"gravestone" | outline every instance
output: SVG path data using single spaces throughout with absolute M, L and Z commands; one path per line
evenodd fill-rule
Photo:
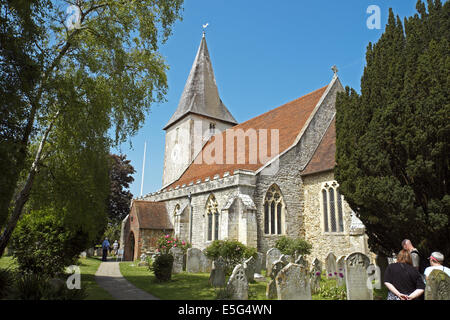
M 311 300 L 311 292 L 310 281 L 308 273 L 306 269 L 299 265 L 290 263 L 282 269 L 278 274 L 275 279 L 276 283 L 278 300 Z
M 376 265 L 378 266 L 380 270 L 380 275 L 382 283 L 384 280 L 384 274 L 386 269 L 389 264 L 388 259 L 386 256 L 382 255 L 377 255 L 375 261 Z
M 337 272 L 336 257 L 331 251 L 326 258 L 325 262 L 327 277 L 329 278 L 333 278 L 337 277 Z
M 362 253 L 356 252 L 349 255 L 345 260 L 345 272 L 347 295 L 347 300 L 373 300 L 373 294 L 372 290 L 368 286 L 368 278 L 367 269 L 370 263 L 369 258 Z
M 265 265 L 264 254 L 259 252 L 258 251 L 257 255 L 255 267 L 255 273 L 261 274 L 263 269 L 265 269 Z
M 243 265 L 244 267 L 247 278 L 247 281 L 250 283 L 254 282 L 254 276 L 256 268 L 256 259 L 253 257 L 251 257 L 245 261 Z
M 337 269 L 338 275 L 337 280 L 338 286 L 342 286 L 345 285 L 345 260 L 346 256 L 344 255 L 342 256 L 340 256 L 337 260 Z
M 297 264 L 301 265 L 303 267 L 307 270 L 309 270 L 309 266 L 308 262 L 303 255 L 298 255 L 297 258 L 294 263 Z
M 181 273 L 183 271 L 184 257 L 184 253 L 182 249 L 178 247 L 172 247 L 169 251 L 169 253 L 173 256 L 174 260 L 173 263 L 172 273 L 175 274 Z
M 286 265 L 282 260 L 278 260 L 274 262 L 273 263 L 271 269 L 270 277 L 271 279 L 267 285 L 266 290 L 266 295 L 267 299 L 276 299 L 277 297 L 277 290 L 276 283 L 275 279 L 278 274 Z
M 286 265 L 292 262 L 293 262 L 293 260 L 292 256 L 284 254 L 282 254 L 280 258 L 280 260 L 282 260 Z
M 225 262 L 222 257 L 220 257 L 214 261 L 210 275 L 209 282 L 213 287 L 224 287 L 226 282 L 225 283 L 226 278 L 225 271 L 226 266 Z
M 316 258 L 313 261 L 310 275 L 311 281 L 311 287 L 312 293 L 316 293 L 320 286 L 321 275 L 322 271 L 322 265 L 321 261 Z
M 425 300 L 450 300 L 450 277 L 444 272 L 440 270 L 433 270 L 428 277 L 426 286 L 425 291 Z
M 197 248 L 189 248 L 187 252 L 186 271 L 190 273 L 203 273 L 208 272 L 208 274 L 211 270 L 212 264 L 211 260 L 207 258 L 201 250 Z
M 282 254 L 281 253 L 277 248 L 272 248 L 268 250 L 266 256 L 266 274 L 270 276 L 272 264 L 280 258 Z
M 242 264 L 238 264 L 234 269 L 231 275 L 227 284 L 227 290 L 230 294 L 230 298 L 233 300 L 248 300 L 248 284 L 247 279 L 244 268 Z
M 197 248 L 189 248 L 187 251 L 186 271 L 190 273 L 197 273 L 201 272 L 200 265 L 203 254 L 201 250 Z

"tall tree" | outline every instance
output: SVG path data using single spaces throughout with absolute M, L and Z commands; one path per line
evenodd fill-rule
M 163 99 L 167 89 L 166 64 L 158 52 L 159 45 L 170 37 L 172 24 L 179 19 L 183 0 L 91 0 L 61 1 L 42 0 L 18 1 L 0 0 L 0 71 L 2 84 L 8 84 L 0 89 L 0 97 L 8 102 L 1 105 L 2 120 L 0 124 L 1 151 L 0 194 L 0 226 L 3 230 L 0 236 L 0 252 L 1 256 L 31 194 L 33 185 L 44 158 L 51 157 L 57 149 L 59 154 L 76 150 L 78 158 L 72 159 L 72 170 L 78 166 L 77 159 L 85 160 L 93 155 L 89 151 L 123 142 L 139 129 L 152 103 Z M 115 135 L 112 140 L 108 138 L 109 128 L 114 128 Z M 54 149 L 47 147 L 55 143 Z
M 361 82 L 361 94 L 350 88 L 338 96 L 336 104 L 337 149 L 336 158 L 337 163 L 336 178 L 340 185 L 340 190 L 353 210 L 358 213 L 366 228 L 371 249 L 377 252 L 387 254 L 398 251 L 404 238 L 409 238 L 425 254 L 438 250 L 446 255 L 450 255 L 450 234 L 449 155 L 450 123 L 447 118 L 450 113 L 450 1 L 443 4 L 438 0 L 427 0 L 427 6 L 420 0 L 416 6 L 418 13 L 402 21 L 390 10 L 388 23 L 384 33 L 376 44 L 369 44 L 366 54 L 366 65 Z
M 129 213 L 131 200 L 132 200 L 133 196 L 129 189 L 130 184 L 135 180 L 132 176 L 135 172 L 134 167 L 130 164 L 130 160 L 127 160 L 125 155 L 120 155 L 110 154 L 110 160 L 111 164 L 109 173 L 110 181 L 110 193 L 108 199 L 108 216 L 111 222 L 115 224 L 120 223 L 125 217 Z

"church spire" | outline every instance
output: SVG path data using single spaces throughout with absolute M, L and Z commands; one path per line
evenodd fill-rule
M 192 113 L 204 116 L 231 124 L 237 124 L 237 122 L 223 103 L 219 96 L 217 85 L 215 79 L 210 57 L 207 46 L 205 35 L 203 34 L 199 48 L 179 102 L 177 109 L 169 121 L 163 129 L 167 129 L 173 124 L 186 115 Z

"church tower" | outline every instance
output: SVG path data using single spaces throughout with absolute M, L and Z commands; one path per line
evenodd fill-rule
M 164 165 L 163 178 L 163 188 L 177 180 L 195 158 L 203 145 L 205 136 L 210 136 L 225 130 L 237 124 L 237 122 L 223 103 L 219 96 L 218 90 L 204 33 L 199 48 L 176 110 L 164 128 L 166 132 Z M 203 136 L 199 142 L 199 134 Z

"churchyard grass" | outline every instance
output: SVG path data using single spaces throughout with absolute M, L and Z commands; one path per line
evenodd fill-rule
M 81 284 L 82 288 L 86 288 L 87 296 L 85 300 L 112 300 L 113 298 L 109 293 L 98 285 L 95 279 L 95 274 L 101 262 L 100 258 L 89 257 L 87 258 L 80 258 L 78 261 L 78 266 L 80 266 L 81 278 Z
M 147 266 L 137 266 L 137 264 L 132 262 L 120 262 L 120 271 L 127 280 L 137 287 L 163 300 L 212 300 L 216 299 L 216 290 L 209 285 L 209 273 L 188 273 L 184 272 L 177 274 L 173 274 L 171 281 L 158 283 L 153 273 L 149 270 Z M 250 298 L 256 300 L 266 300 L 265 296 L 266 282 L 250 283 Z
M 11 256 L 2 256 L 4 257 L 0 258 L 0 269 L 9 269 L 13 270 L 17 268 L 17 264 L 13 257 Z

